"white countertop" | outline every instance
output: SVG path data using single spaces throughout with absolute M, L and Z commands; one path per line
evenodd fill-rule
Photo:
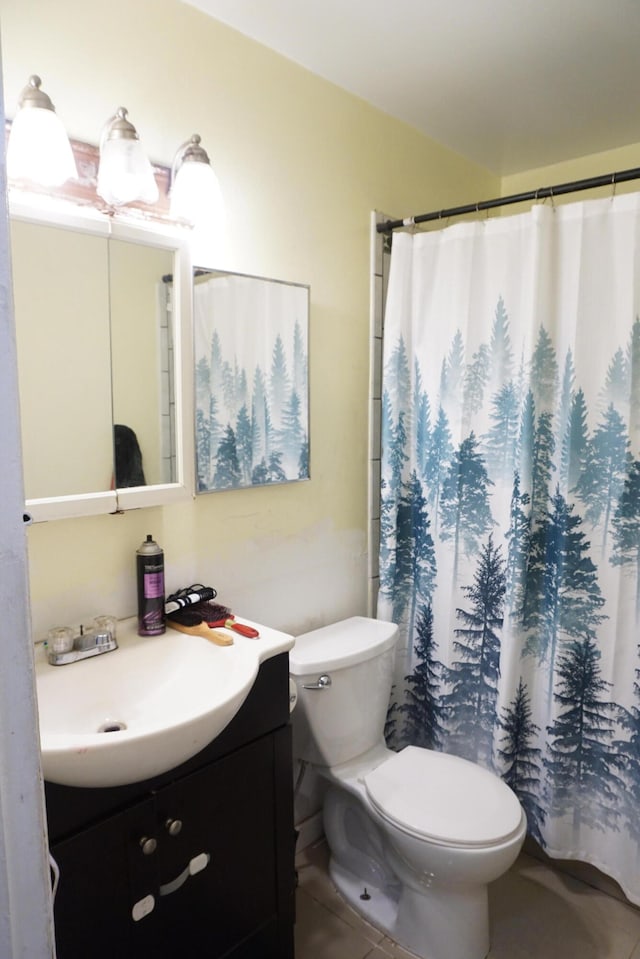
M 295 641 L 294 636 L 271 628 L 243 618 L 235 617 L 238 622 L 251 626 L 258 630 L 260 634 L 258 638 L 248 638 L 232 630 L 216 626 L 216 631 L 221 631 L 233 638 L 234 645 L 250 647 L 251 651 L 256 653 L 259 664 L 270 658 L 293 648 Z M 117 621 L 117 641 L 119 646 L 133 645 L 143 642 L 152 642 L 157 637 L 140 637 L 137 632 L 138 621 L 136 616 Z M 43 641 L 37 641 L 35 647 L 36 668 L 45 668 L 49 665 L 46 658 L 46 647 Z M 181 634 L 167 626 L 166 632 L 161 635 Z

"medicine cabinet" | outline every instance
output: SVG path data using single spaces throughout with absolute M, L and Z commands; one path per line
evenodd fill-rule
M 45 209 L 12 199 L 10 207 L 11 253 L 18 364 L 26 509 L 36 521 L 90 515 L 164 504 L 193 494 L 192 273 L 187 242 L 177 228 L 151 222 L 124 222 L 92 210 Z

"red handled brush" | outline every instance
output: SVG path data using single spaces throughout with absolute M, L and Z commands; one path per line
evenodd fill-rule
M 253 638 L 259 637 L 259 631 L 252 627 L 235 621 L 235 617 L 230 614 L 227 617 L 212 621 L 207 618 L 207 625 L 212 628 L 218 627 L 222 627 L 230 629 L 246 637 Z
M 246 637 L 254 638 L 259 636 L 259 631 L 248 625 L 236 622 L 230 608 L 211 601 L 204 601 L 191 606 L 190 609 L 200 614 L 209 627 L 213 628 L 218 627 L 230 629 Z
M 174 611 L 165 618 L 167 626 L 184 633 L 200 636 L 219 646 L 227 646 L 233 644 L 233 638 L 226 633 L 210 628 L 200 614 L 194 612 L 190 609 L 185 608 Z
M 167 614 L 166 619 L 167 625 L 176 630 L 193 635 L 199 635 L 218 645 L 224 646 L 233 644 L 233 638 L 227 633 L 216 631 L 208 625 L 208 620 L 218 619 L 227 615 L 231 612 L 228 608 L 215 603 L 210 600 L 199 601 L 201 602 L 192 602 L 181 608 L 175 609 Z

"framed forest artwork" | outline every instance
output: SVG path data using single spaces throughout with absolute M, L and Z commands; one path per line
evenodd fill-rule
M 195 270 L 194 277 L 195 427 L 197 493 L 204 493 L 309 479 L 309 401 L 308 378 L 309 286 L 220 271 Z

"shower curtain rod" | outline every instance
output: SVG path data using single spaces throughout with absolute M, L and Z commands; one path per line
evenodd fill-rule
M 626 182 L 640 178 L 640 167 L 574 181 L 503 197 L 478 202 L 397 220 L 387 220 L 376 225 L 377 233 L 390 233 L 394 230 L 422 223 L 471 213 L 475 213 L 521 202 L 550 198 L 574 192 Z

